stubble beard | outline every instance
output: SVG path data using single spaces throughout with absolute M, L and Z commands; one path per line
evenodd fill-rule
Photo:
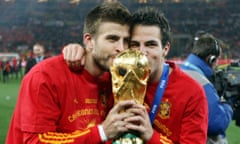
M 94 57 L 93 59 L 96 66 L 99 67 L 100 70 L 105 71 L 109 71 L 109 68 L 106 63 L 107 59 L 103 59 Z M 101 63 L 102 62 L 104 63 Z

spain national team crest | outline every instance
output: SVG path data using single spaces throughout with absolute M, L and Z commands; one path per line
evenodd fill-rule
M 169 99 L 166 100 L 161 102 L 159 109 L 159 116 L 163 119 L 168 119 L 170 116 L 170 111 L 171 105 L 168 100 Z

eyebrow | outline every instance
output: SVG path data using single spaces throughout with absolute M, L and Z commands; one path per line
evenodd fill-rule
M 157 41 L 153 40 L 149 40 L 149 41 L 144 42 L 146 43 L 159 43 Z
M 109 34 L 111 35 L 107 35 L 106 38 L 107 39 L 119 39 L 119 36 L 118 36 L 114 34 Z

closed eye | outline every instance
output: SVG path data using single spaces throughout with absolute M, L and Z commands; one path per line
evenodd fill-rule
M 119 40 L 120 39 L 119 36 L 113 35 L 109 35 L 105 38 L 108 40 L 114 42 Z
M 140 45 L 138 42 L 132 41 L 131 41 L 129 45 L 130 48 L 138 48 Z
M 149 41 L 145 43 L 146 48 L 147 47 L 151 47 L 149 48 L 154 47 L 158 46 L 158 43 L 156 41 Z

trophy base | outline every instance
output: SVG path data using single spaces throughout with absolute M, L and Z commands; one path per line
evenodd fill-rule
M 114 140 L 112 144 L 144 144 L 143 140 L 134 134 L 130 133 L 127 133 L 121 136 L 121 137 L 115 140 Z

